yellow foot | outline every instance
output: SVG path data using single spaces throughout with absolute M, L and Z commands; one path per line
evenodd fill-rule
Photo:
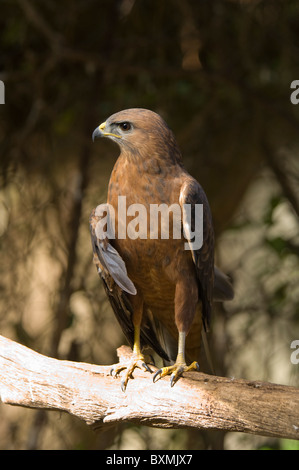
M 154 374 L 153 378 L 153 382 L 155 382 L 159 379 L 167 375 L 171 374 L 170 383 L 172 388 L 174 384 L 175 384 L 182 375 L 185 372 L 193 370 L 199 371 L 199 365 L 198 363 L 194 361 L 193 363 L 188 366 L 184 363 L 176 363 L 172 366 L 164 367 L 160 369 Z
M 123 392 L 126 390 L 127 385 L 130 378 L 133 378 L 133 372 L 135 368 L 143 369 L 148 372 L 152 373 L 152 371 L 146 363 L 143 355 L 141 354 L 139 355 L 133 354 L 130 360 L 117 364 L 112 367 L 110 371 L 110 375 L 116 377 L 119 373 L 125 369 L 127 369 L 125 374 L 121 382 L 121 388 Z

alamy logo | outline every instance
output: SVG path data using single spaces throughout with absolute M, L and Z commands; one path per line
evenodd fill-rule
M 0 80 L 0 104 L 5 104 L 5 87 L 4 82 Z
M 290 346 L 292 350 L 293 349 L 295 350 L 292 352 L 290 357 L 291 363 L 295 365 L 299 364 L 299 340 L 293 340 Z
M 291 94 L 290 96 L 290 100 L 292 104 L 297 105 L 299 102 L 299 96 L 298 98 L 299 92 L 299 80 L 293 80 L 290 86 L 291 89 L 295 89 Z
M 187 241 L 184 245 L 185 250 L 197 250 L 201 248 L 203 243 L 203 204 L 184 204 L 182 208 L 179 204 L 173 204 L 169 206 L 166 204 L 149 204 L 149 207 L 137 203 L 127 206 L 126 200 L 126 196 L 118 196 L 118 200 L 117 219 L 114 207 L 109 204 L 102 204 L 98 206 L 95 211 L 95 215 L 100 218 L 96 226 L 95 232 L 98 239 L 115 239 L 116 227 L 116 219 L 117 221 L 117 239 L 124 239 L 128 238 L 133 239 L 159 239 L 181 239 L 183 235 Z

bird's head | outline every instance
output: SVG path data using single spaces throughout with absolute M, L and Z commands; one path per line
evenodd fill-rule
M 100 137 L 106 137 L 116 142 L 125 153 L 129 152 L 132 156 L 136 155 L 142 158 L 148 158 L 149 155 L 153 156 L 157 155 L 166 157 L 172 154 L 172 158 L 178 159 L 179 151 L 173 134 L 161 116 L 154 112 L 146 109 L 138 108 L 133 108 L 121 111 L 111 116 L 94 130 L 92 137 L 93 141 Z

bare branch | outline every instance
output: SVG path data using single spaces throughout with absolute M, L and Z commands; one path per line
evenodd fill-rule
M 108 423 L 121 421 L 166 428 L 178 428 L 182 427 L 214 429 L 245 432 L 269 436 L 299 439 L 299 390 L 293 387 L 261 382 L 254 382 L 219 377 L 196 373 L 189 373 L 171 388 L 167 377 L 154 384 L 149 374 L 140 370 L 134 372 L 135 380 L 130 380 L 125 394 L 120 389 L 120 379 L 109 376 L 110 366 L 102 366 L 58 360 L 41 355 L 19 344 L 0 336 L 0 396 L 3 403 L 21 406 L 65 411 L 83 420 L 95 429 Z M 128 354 L 128 348 L 124 346 L 118 350 L 121 359 Z

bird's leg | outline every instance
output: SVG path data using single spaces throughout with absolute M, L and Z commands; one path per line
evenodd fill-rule
M 178 352 L 175 364 L 160 369 L 154 374 L 153 379 L 154 382 L 160 378 L 171 374 L 170 383 L 172 387 L 182 375 L 183 373 L 188 371 L 195 370 L 199 371 L 199 365 L 196 361 L 192 362 L 188 367 L 185 359 L 185 346 L 186 332 L 179 332 L 178 348 Z
M 199 366 L 196 361 L 192 362 L 188 367 L 185 358 L 185 344 L 187 333 L 190 330 L 196 309 L 196 305 L 198 301 L 198 290 L 196 282 L 186 276 L 182 276 L 182 277 L 176 286 L 175 295 L 175 319 L 179 334 L 178 339 L 178 351 L 175 363 L 173 365 L 161 368 L 154 374 L 153 379 L 154 383 L 158 379 L 171 374 L 170 382 L 172 387 L 182 375 L 183 373 L 191 370 L 195 370 L 199 371 Z
M 112 367 L 110 371 L 110 374 L 115 376 L 119 374 L 122 370 L 127 369 L 121 382 L 121 390 L 125 392 L 129 379 L 134 377 L 132 375 L 135 368 L 142 368 L 151 373 L 152 372 L 148 365 L 146 364 L 145 359 L 141 351 L 140 342 L 140 326 L 142 317 L 143 303 L 135 309 L 133 315 L 134 333 L 134 337 L 133 352 L 129 360 L 118 364 Z

